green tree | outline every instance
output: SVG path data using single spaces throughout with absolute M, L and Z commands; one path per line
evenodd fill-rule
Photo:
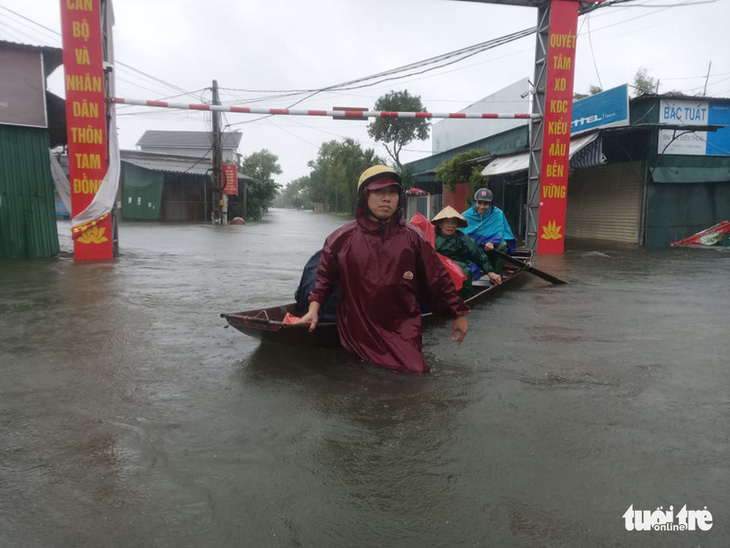
M 449 190 L 453 192 L 457 183 L 471 182 L 472 190 L 476 191 L 480 187 L 486 185 L 488 178 L 480 174 L 484 167 L 474 161 L 478 158 L 488 156 L 487 152 L 476 149 L 472 149 L 455 155 L 450 159 L 443 162 L 436 167 L 436 176 L 438 180 L 442 181 Z
M 311 202 L 308 197 L 309 191 L 310 180 L 309 176 L 304 176 L 290 182 L 284 187 L 279 196 L 275 201 L 275 205 L 281 207 L 298 209 L 311 208 Z
M 260 220 L 267 209 L 271 207 L 281 185 L 274 181 L 273 176 L 283 173 L 278 162 L 278 157 L 267 149 L 263 149 L 244 158 L 238 169 L 239 172 L 252 178 L 246 184 L 246 198 L 247 220 Z M 239 194 L 235 196 L 229 196 L 228 219 L 238 216 L 243 216 L 243 197 L 244 185 L 239 185 Z
M 309 176 L 308 197 L 312 202 L 325 204 L 328 210 L 341 213 L 352 213 L 356 202 L 357 191 L 356 184 L 361 173 L 370 166 L 385 163 L 382 159 L 378 157 L 373 149 L 363 149 L 360 144 L 349 137 L 340 141 L 329 141 L 322 144 L 319 149 L 317 158 L 308 164 L 312 170 Z
M 589 91 L 590 95 L 595 95 L 604 91 L 603 90 L 600 86 L 591 85 L 590 87 L 589 85 Z
M 422 118 L 375 118 L 367 128 L 369 136 L 377 142 L 383 143 L 387 152 L 394 161 L 398 170 L 402 171 L 402 164 L 400 160 L 400 154 L 403 147 L 414 140 L 424 140 L 429 137 L 430 123 L 428 119 Z M 420 96 L 411 96 L 408 91 L 391 91 L 380 97 L 375 104 L 375 111 L 382 111 L 426 112 Z
M 634 86 L 636 95 L 647 93 L 658 93 L 658 86 L 659 82 L 653 78 L 648 74 L 648 70 L 644 67 L 640 67 L 635 74 L 633 86 Z
M 590 93 L 586 94 L 575 92 L 572 100 L 576 101 L 595 95 L 602 92 L 603 90 L 600 86 L 591 85 L 589 88 L 589 92 Z

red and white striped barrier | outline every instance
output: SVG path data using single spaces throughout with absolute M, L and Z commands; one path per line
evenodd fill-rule
M 418 112 L 371 111 L 349 110 L 307 110 L 285 109 L 271 109 L 255 107 L 247 107 L 201 104 L 191 104 L 121 98 L 109 98 L 110 102 L 120 104 L 188 110 L 217 111 L 250 114 L 273 115 L 308 116 L 325 116 L 339 118 L 433 118 L 466 119 L 537 119 L 541 117 L 536 114 L 477 113 L 440 113 Z

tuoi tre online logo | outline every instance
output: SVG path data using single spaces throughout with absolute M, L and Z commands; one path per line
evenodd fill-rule
M 671 505 L 666 512 L 660 505 L 655 511 L 647 510 L 633 510 L 633 503 L 623 515 L 626 531 L 693 531 L 697 530 L 706 531 L 710 530 L 713 525 L 712 515 L 705 506 L 703 510 L 687 510 L 686 504 L 675 516 Z

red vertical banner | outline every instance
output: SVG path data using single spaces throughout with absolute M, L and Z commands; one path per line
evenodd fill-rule
M 72 216 L 76 216 L 84 210 L 94 198 L 108 169 L 107 127 L 105 103 L 100 0 L 60 0 L 63 43 L 63 58 L 65 77 L 66 109 L 70 184 L 71 188 Z M 74 235 L 74 257 L 78 260 L 113 260 L 113 244 L 111 216 L 107 214 Z
M 228 195 L 238 195 L 238 183 L 237 164 L 222 164 L 222 167 L 224 184 L 222 193 Z
M 565 226 L 567 206 L 567 191 L 572 110 L 576 36 L 579 2 L 572 0 L 551 0 L 549 45 L 547 59 L 547 74 L 543 128 L 540 199 L 538 235 L 538 253 L 562 254 L 564 250 Z

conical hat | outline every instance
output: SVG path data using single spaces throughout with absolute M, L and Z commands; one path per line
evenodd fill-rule
M 434 225 L 438 221 L 445 219 L 456 218 L 458 221 L 457 227 L 468 227 L 468 223 L 466 220 L 460 213 L 450 206 L 445 206 L 431 221 Z

